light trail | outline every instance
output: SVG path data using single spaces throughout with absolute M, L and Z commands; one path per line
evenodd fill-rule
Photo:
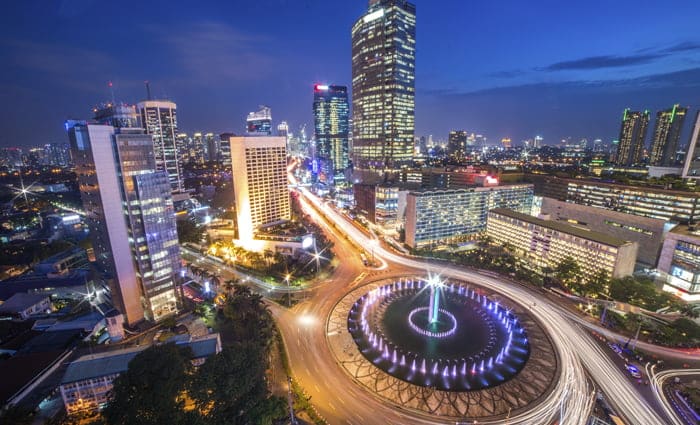
M 664 410 L 672 425 L 687 425 L 689 422 L 683 420 L 671 403 L 663 391 L 663 386 L 668 379 L 683 376 L 696 375 L 700 375 L 700 369 L 680 369 L 668 370 L 657 373 L 655 373 L 654 369 L 656 365 L 651 366 L 647 363 L 645 369 L 649 377 L 650 385 L 659 404 Z
M 512 424 L 546 423 L 554 418 L 559 418 L 561 424 L 585 424 L 590 412 L 590 390 L 583 365 L 596 383 L 601 387 L 619 413 L 631 423 L 638 425 L 663 425 L 668 423 L 655 413 L 619 369 L 599 347 L 588 333 L 569 321 L 570 313 L 553 303 L 522 288 L 511 285 L 504 285 L 503 281 L 483 274 L 446 265 L 438 266 L 426 261 L 397 255 L 377 245 L 374 255 L 391 262 L 468 281 L 474 281 L 504 294 L 524 306 L 530 306 L 555 343 L 561 362 L 561 376 L 554 390 L 542 403 L 532 410 L 510 418 Z M 328 207 L 304 187 L 297 188 L 317 209 L 311 213 L 321 221 L 320 212 L 358 246 L 367 246 L 371 238 L 357 229 L 343 217 Z

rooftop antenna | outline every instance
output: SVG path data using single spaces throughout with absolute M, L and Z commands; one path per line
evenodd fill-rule
M 150 84 L 149 81 L 145 81 L 145 85 L 147 93 L 147 100 L 152 100 L 150 88 Z
M 114 90 L 112 81 L 108 81 L 108 86 L 110 91 L 112 103 L 113 108 L 114 107 L 116 106 Z

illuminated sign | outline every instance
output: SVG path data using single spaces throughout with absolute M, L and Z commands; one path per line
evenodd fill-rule
M 364 23 L 368 23 L 373 21 L 384 16 L 384 9 L 380 9 L 367 15 L 363 17 L 363 21 Z
M 490 176 L 486 176 L 485 179 L 485 183 L 488 184 L 498 184 L 498 178 L 496 177 Z
M 327 85 L 316 85 L 315 88 L 316 91 L 327 91 L 329 88 L 329 86 Z

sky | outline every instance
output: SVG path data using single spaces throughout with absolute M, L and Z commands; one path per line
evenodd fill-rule
M 243 132 L 245 115 L 262 104 L 272 107 L 273 125 L 286 119 L 294 132 L 302 122 L 311 130 L 313 86 L 316 82 L 351 86 L 350 28 L 367 8 L 367 0 L 171 0 L 167 1 L 25 0 L 5 3 L 0 23 L 0 146 L 28 146 L 68 140 L 62 125 L 66 118 L 90 119 L 92 107 L 112 98 L 106 83 L 112 81 L 116 100 L 133 104 L 145 98 L 144 81 L 148 80 L 154 97 L 166 97 L 178 103 L 179 128 L 186 132 Z M 611 140 L 617 138 L 623 108 L 659 110 L 677 103 L 691 107 L 682 144 L 686 142 L 700 102 L 700 34 L 697 29 L 700 3 L 696 0 L 616 2 L 593 0 L 570 2 L 543 0 L 529 1 L 417 0 L 416 133 L 446 140 L 449 130 L 461 129 L 486 135 L 492 142 L 506 136 L 518 141 L 540 134 L 549 145 L 566 137 Z

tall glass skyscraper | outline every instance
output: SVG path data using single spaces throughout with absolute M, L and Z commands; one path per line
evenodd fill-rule
M 411 164 L 413 157 L 415 98 L 415 34 L 416 28 L 415 5 L 405 0 L 370 0 L 368 11 L 352 26 L 353 158 L 354 168 L 365 182 L 384 174 L 397 172 L 400 168 Z
M 621 126 L 619 141 L 618 147 L 614 162 L 619 165 L 628 166 L 640 163 L 643 157 L 644 147 L 646 135 L 650 117 L 649 111 L 639 112 L 641 111 L 630 111 L 630 109 L 625 109 Z
M 650 154 L 650 164 L 656 166 L 662 166 L 666 167 L 676 165 L 676 155 L 679 148 L 679 142 L 684 122 L 688 109 L 676 104 L 672 108 L 658 112 L 657 114 Z
M 146 132 L 152 136 L 153 142 L 153 149 L 155 156 L 156 169 L 167 172 L 172 191 L 183 191 L 182 179 L 178 155 L 177 142 L 178 127 L 177 126 L 177 107 L 174 102 L 162 100 L 148 100 L 137 103 L 142 125 Z
M 141 129 L 121 129 L 115 132 L 114 127 L 108 125 L 86 124 L 82 122 L 67 122 L 67 127 L 84 208 L 97 263 L 109 284 L 112 304 L 124 315 L 128 324 L 132 325 L 145 319 L 157 321 L 177 311 L 176 281 L 180 267 L 180 256 L 170 183 L 166 171 L 157 171 L 152 138 Z
M 332 185 L 336 176 L 341 177 L 348 164 L 348 136 L 349 128 L 348 124 L 349 114 L 349 108 L 347 94 L 347 87 L 332 85 L 315 85 L 313 106 L 315 135 L 315 151 L 319 172 L 319 179 Z
M 272 133 L 272 129 L 271 108 L 261 105 L 258 111 L 249 113 L 246 119 L 246 131 L 248 135 L 255 136 L 270 136 Z

